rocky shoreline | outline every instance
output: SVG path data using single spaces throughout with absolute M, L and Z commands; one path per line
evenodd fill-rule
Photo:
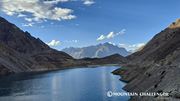
M 169 96 L 165 96 L 141 97 L 139 96 L 131 97 L 130 101 L 179 101 L 180 99 L 180 83 L 179 85 L 180 80 L 180 76 L 179 71 L 180 73 L 180 68 L 179 68 L 175 66 L 159 66 L 155 65 L 153 66 L 151 65 L 146 68 L 143 67 L 145 66 L 140 67 L 136 67 L 139 65 L 127 65 L 129 66 L 124 66 L 112 72 L 113 74 L 122 76 L 120 80 L 128 83 L 129 84 L 122 88 L 128 92 L 138 92 L 136 93 L 143 92 L 164 92 L 169 93 Z M 142 70 L 139 69 L 142 68 Z M 144 69 L 146 70 L 143 70 Z

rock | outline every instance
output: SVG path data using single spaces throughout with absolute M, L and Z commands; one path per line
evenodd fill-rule
M 126 57 L 125 58 L 130 61 L 130 63 L 126 63 L 122 68 L 122 69 L 115 70 L 114 73 L 117 74 L 121 75 L 121 80 L 129 82 L 123 89 L 127 91 L 134 92 L 156 92 L 160 90 L 164 92 L 170 92 L 178 89 L 180 88 L 176 85 L 179 85 L 180 79 L 180 67 L 179 69 L 180 63 L 179 65 L 180 57 L 180 19 L 177 20 L 177 21 L 171 24 L 171 25 L 161 32 L 153 37 L 148 43 L 132 54 Z M 154 101 L 158 99 L 154 97 L 132 97 L 132 99 L 136 99 L 138 101 Z M 162 99 L 167 99 L 171 101 L 177 101 L 180 99 L 175 99 L 171 96 Z M 178 96 L 176 92 L 177 98 Z
M 0 70 L 1 70 L 0 74 L 13 73 L 23 72 L 28 71 L 47 70 L 52 69 L 61 69 L 63 65 L 65 65 L 68 63 L 66 62 L 70 60 L 74 61 L 74 59 L 66 53 L 52 49 L 42 41 L 38 38 L 35 38 L 30 35 L 30 33 L 26 32 L 28 31 L 24 32 L 18 28 L 18 27 L 13 24 L 12 24 L 3 18 L 0 17 Z
M 174 93 L 173 91 L 172 97 L 178 99 L 180 99 L 180 92 L 176 91 Z

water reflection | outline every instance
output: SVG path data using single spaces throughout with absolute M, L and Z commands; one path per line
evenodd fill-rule
M 125 83 L 119 81 L 119 79 L 121 77 L 111 74 L 111 72 L 120 67 L 114 66 L 106 66 L 108 67 L 87 68 L 83 68 L 71 69 L 55 71 L 47 72 L 33 73 L 17 74 L 1 77 L 0 78 L 0 101 L 12 101 L 10 100 L 17 101 L 88 101 L 86 100 L 93 101 L 114 101 L 118 100 L 125 101 L 129 99 L 129 97 L 112 97 L 110 98 L 106 96 L 107 91 L 113 91 L 124 92 L 122 88 L 125 84 Z

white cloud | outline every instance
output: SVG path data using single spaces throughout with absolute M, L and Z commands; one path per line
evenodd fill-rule
M 129 51 L 134 51 L 145 45 L 145 43 L 139 43 L 137 44 L 130 45 L 126 44 L 120 44 L 117 46 L 125 48 Z
M 55 4 L 57 4 L 59 2 L 66 2 L 70 0 L 53 0 L 51 1 L 44 1 L 44 3 Z
M 119 35 L 124 34 L 126 30 L 127 29 L 124 29 L 122 30 L 116 34 L 116 36 Z
M 95 2 L 91 0 L 85 0 L 83 4 L 88 5 L 88 6 L 94 4 Z
M 31 22 L 34 20 L 30 18 L 25 18 L 26 21 Z
M 102 40 L 106 38 L 104 35 L 102 35 L 98 38 L 96 39 L 98 40 Z
M 69 41 L 67 40 L 63 42 L 66 43 L 78 43 L 80 41 L 78 40 L 73 40 Z
M 111 42 L 108 42 L 108 43 L 113 45 L 116 46 L 116 44 Z
M 129 45 L 125 44 L 120 44 L 117 46 L 125 48 L 129 47 Z
M 0 4 L 1 4 L 0 10 L 8 15 L 12 16 L 13 15 L 21 17 L 24 17 L 26 18 L 24 19 L 30 22 L 34 21 L 37 22 L 44 20 L 43 21 L 48 19 L 53 20 L 59 20 L 57 21 L 72 19 L 76 18 L 76 16 L 71 14 L 73 11 L 73 10 L 65 8 L 56 7 L 55 4 L 59 2 L 66 2 L 69 0 L 55 0 L 51 1 L 33 0 L 0 0 Z M 22 16 L 21 13 L 27 13 L 29 14 L 25 15 Z
M 33 24 L 35 23 L 30 23 L 28 24 L 24 24 L 21 26 L 26 27 L 33 27 Z
M 131 52 L 132 52 L 132 53 L 136 51 L 138 49 L 130 49 L 126 51 Z
M 113 38 L 119 35 L 124 34 L 126 30 L 124 29 L 119 32 L 115 34 L 114 33 L 113 31 L 111 32 L 106 36 L 102 35 L 98 38 L 96 39 L 98 40 L 102 40 L 106 38 L 108 39 Z
M 141 44 L 137 44 L 129 45 L 129 47 L 139 47 L 137 48 L 144 46 L 146 44 L 142 43 L 139 43 Z
M 114 37 L 114 32 L 110 32 L 107 36 L 108 40 L 110 38 L 114 38 L 115 36 Z
M 27 15 L 24 15 L 20 13 L 17 17 L 25 17 Z
M 60 41 L 57 41 L 53 40 L 49 43 L 45 43 L 50 46 L 55 46 L 60 45 Z
M 75 43 L 79 42 L 77 41 L 79 40 L 74 40 Z

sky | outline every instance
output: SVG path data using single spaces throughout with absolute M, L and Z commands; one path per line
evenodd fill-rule
M 180 16 L 179 10 L 180 6 L 179 7 L 180 1 L 178 0 L 0 0 L 0 16 L 5 18 L 10 22 L 16 25 L 24 31 L 28 31 L 33 37 L 39 38 L 51 47 L 60 50 L 67 47 L 83 47 L 108 42 L 118 46 L 126 48 L 128 50 L 135 50 L 139 48 L 145 44 L 150 40 L 158 33 L 168 27 L 171 23 L 176 21 Z

